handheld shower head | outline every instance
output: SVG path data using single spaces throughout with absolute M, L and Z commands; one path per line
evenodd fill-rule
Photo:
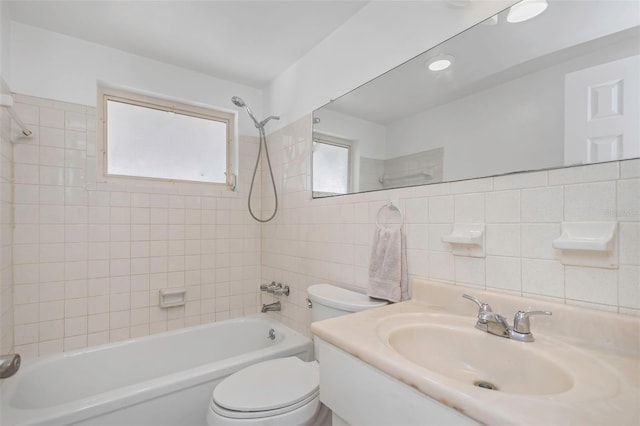
M 243 99 L 237 96 L 233 96 L 231 100 L 233 104 L 239 107 L 245 107 L 246 105 Z
M 250 117 L 253 121 L 256 128 L 260 128 L 261 126 L 260 124 L 254 116 L 251 110 L 246 104 L 243 99 L 237 96 L 233 96 L 231 100 L 233 104 L 237 106 L 245 109 Z

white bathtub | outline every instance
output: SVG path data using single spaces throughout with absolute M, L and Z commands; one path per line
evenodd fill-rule
M 311 340 L 262 314 L 219 322 L 31 360 L 25 360 L 17 374 L 3 382 L 0 421 L 3 426 L 17 424 L 67 425 L 72 424 L 104 425 L 205 425 L 208 406 L 214 386 L 226 376 L 244 367 L 266 359 L 295 355 L 306 361 L 313 359 L 313 349 Z M 275 329 L 275 339 L 268 338 L 270 329 Z

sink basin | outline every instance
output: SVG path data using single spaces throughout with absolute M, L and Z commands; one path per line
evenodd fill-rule
M 573 380 L 565 369 L 552 361 L 535 343 L 524 343 L 495 336 L 475 329 L 473 323 L 457 326 L 436 321 L 435 324 L 421 323 L 399 326 L 387 331 L 384 336 L 389 346 L 406 360 L 440 375 L 468 384 L 491 390 L 515 394 L 538 395 L 556 394 L 564 392 L 572 388 Z

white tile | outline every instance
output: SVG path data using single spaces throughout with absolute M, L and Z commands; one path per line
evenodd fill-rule
M 522 286 L 521 259 L 512 257 L 501 257 L 487 256 L 486 261 L 486 286 L 489 288 L 496 288 L 513 291 L 520 292 L 522 291 Z
M 567 300 L 571 300 L 609 305 L 617 305 L 618 299 L 617 292 L 618 294 L 617 270 L 596 268 L 565 266 L 565 287 Z
M 617 216 L 619 221 L 640 221 L 640 179 L 629 179 L 627 180 L 621 180 L 617 182 Z
M 454 196 L 443 196 L 441 197 L 436 197 L 430 198 L 428 207 L 429 213 L 429 224 L 438 223 L 453 223 L 454 217 Z
M 40 107 L 40 126 L 50 127 L 60 129 L 64 129 L 64 111 L 57 109 L 50 108 L 46 107 Z
M 39 131 L 40 145 L 43 146 L 63 148 L 65 144 L 64 137 L 64 130 L 60 129 L 51 128 L 45 127 L 40 127 Z
M 640 178 L 640 159 L 633 159 L 620 162 L 620 179 L 636 178 Z
M 623 265 L 619 267 L 618 280 L 619 278 L 618 287 L 619 306 L 629 308 L 640 309 L 640 266 L 633 266 Z
M 503 190 L 518 189 L 541 187 L 547 185 L 547 171 L 539 171 L 541 172 L 517 173 L 494 177 L 493 179 L 494 185 L 494 190 L 499 191 Z
M 39 320 L 42 321 L 55 320 L 64 318 L 64 301 L 60 300 L 54 300 L 56 301 L 45 302 L 41 302 L 39 306 Z
M 429 277 L 431 278 L 452 281 L 455 279 L 454 257 L 451 253 L 439 252 L 429 252 L 429 256 L 428 260 L 429 264 Z
M 515 223 L 520 222 L 520 191 L 501 191 L 497 192 L 489 192 L 485 194 L 486 223 Z
M 633 223 L 621 222 L 619 225 L 619 246 L 620 250 L 619 257 L 620 264 L 636 265 L 640 265 L 640 223 L 637 222 Z
M 87 131 L 86 120 L 86 115 L 87 114 L 73 111 L 65 111 L 65 128 L 68 130 L 83 131 Z
M 419 249 L 426 250 L 428 247 L 428 225 L 424 224 L 406 224 L 405 227 L 406 241 L 406 245 L 407 249 Z
M 65 148 L 69 149 L 82 150 L 87 150 L 87 135 L 85 132 L 69 131 L 65 131 Z
M 560 263 L 556 261 L 527 259 L 522 259 L 522 292 L 552 297 L 564 298 L 565 294 L 564 283 L 564 266 Z
M 493 189 L 493 178 L 481 178 L 479 179 L 472 179 L 454 182 L 451 182 L 449 185 L 451 194 L 459 194 L 470 193 L 487 192 Z
M 41 146 L 39 152 L 39 164 L 46 166 L 64 167 L 65 163 L 65 150 L 63 149 L 53 147 Z
M 64 163 L 65 167 L 69 168 L 73 168 L 86 169 L 86 151 L 83 151 L 71 149 L 65 149 L 65 156 Z
M 35 165 L 25 164 L 14 164 L 14 182 L 17 184 L 34 184 L 36 185 L 40 183 L 40 173 L 39 166 Z
M 485 287 L 485 261 L 484 259 L 461 256 L 454 256 L 455 268 L 455 281 L 460 283 L 476 285 Z
M 564 217 L 565 221 L 586 221 L 591 220 L 598 221 L 611 220 L 611 212 L 616 210 L 616 189 L 615 182 L 603 182 L 601 183 L 596 183 L 565 186 L 564 213 Z
M 526 189 L 521 191 L 521 220 L 524 222 L 561 222 L 563 218 L 563 187 L 545 187 L 547 188 Z
M 486 252 L 488 255 L 509 256 L 520 256 L 521 250 L 520 224 L 495 224 L 493 225 L 486 225 L 485 229 L 486 233 Z
M 555 169 L 548 172 L 550 185 L 561 185 L 611 180 L 618 179 L 618 162 L 605 163 Z
M 65 175 L 65 171 L 63 167 L 40 166 L 39 173 L 40 185 L 53 185 L 60 186 L 64 185 Z
M 480 193 L 481 194 L 470 194 L 456 195 L 454 202 L 455 206 L 454 223 L 485 223 L 485 199 L 484 194 Z
M 45 341 L 55 339 L 61 339 L 64 335 L 64 321 L 60 319 L 59 320 L 45 321 L 41 321 L 39 324 L 39 337 L 40 341 Z

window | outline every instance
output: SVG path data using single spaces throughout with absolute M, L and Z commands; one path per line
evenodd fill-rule
M 350 189 L 351 163 L 351 147 L 348 141 L 335 137 L 315 135 L 313 143 L 313 192 L 316 194 L 320 193 L 325 194 L 344 194 L 348 193 Z
M 102 149 L 103 153 L 102 159 L 104 174 L 109 177 L 143 178 L 176 181 L 201 182 L 228 185 L 233 183 L 231 167 L 231 147 L 234 114 L 106 88 L 101 88 Z

